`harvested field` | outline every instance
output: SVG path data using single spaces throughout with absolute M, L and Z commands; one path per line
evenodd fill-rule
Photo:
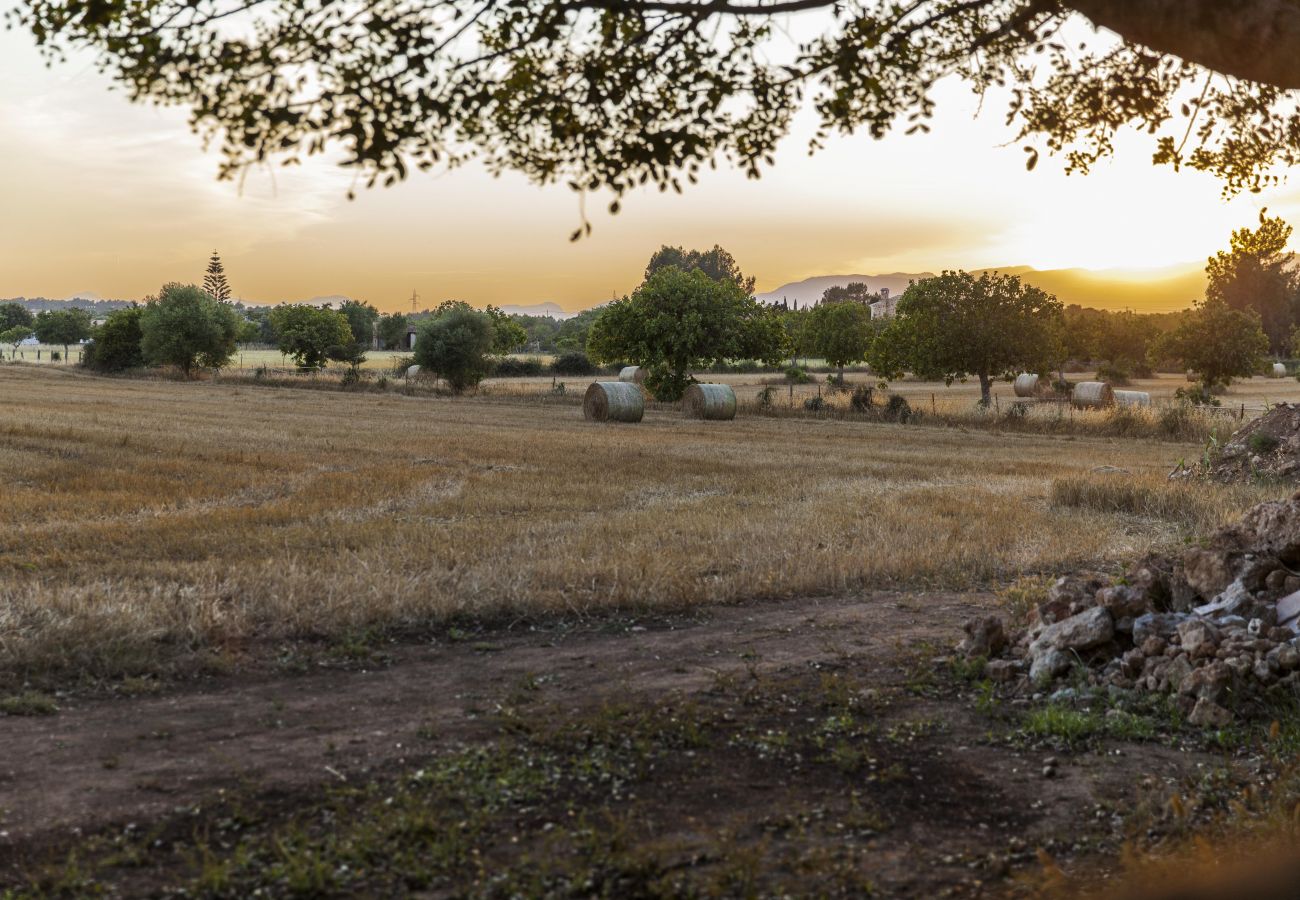
M 577 406 L 256 388 L 225 384 L 98 378 L 70 370 L 0 367 L 0 463 L 8 478 L 0 566 L 0 671 L 10 688 L 31 679 L 112 678 L 227 665 L 299 638 L 345 642 L 366 629 L 415 630 L 457 622 L 588 615 L 612 608 L 671 610 L 705 603 L 824 594 L 881 586 L 976 587 L 1016 576 L 1120 559 L 1181 536 L 1184 520 L 1050 502 L 1051 480 L 1110 464 L 1139 475 L 1158 473 L 1199 448 L 1124 439 L 1075 439 L 838 421 L 745 417 L 724 425 L 691 421 L 677 412 L 650 410 L 640 425 L 613 427 L 584 422 Z M 1224 515 L 1260 494 L 1224 492 Z

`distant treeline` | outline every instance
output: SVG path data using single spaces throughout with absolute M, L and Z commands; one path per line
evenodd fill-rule
M 0 304 L 16 304 L 34 314 L 47 311 L 58 311 L 76 308 L 86 310 L 96 317 L 104 315 L 112 311 L 130 307 L 134 301 L 124 300 L 94 300 L 78 298 L 59 300 L 40 297 L 34 298 L 17 297 L 6 299 L 0 298 Z

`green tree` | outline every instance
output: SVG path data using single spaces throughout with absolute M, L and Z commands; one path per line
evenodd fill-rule
M 859 282 L 852 282 L 845 285 L 832 285 L 825 290 L 821 299 L 821 303 L 833 303 L 847 301 L 855 301 L 859 303 L 868 304 L 878 298 L 874 296 L 865 283 Z
M 353 341 L 366 347 L 371 346 L 375 325 L 380 315 L 378 310 L 372 305 L 356 300 L 349 299 L 342 303 L 339 310 L 347 320 L 353 337 Z
M 1300 277 L 1293 267 L 1294 255 L 1285 249 L 1293 229 L 1279 217 L 1269 217 L 1261 210 L 1258 229 L 1241 228 L 1233 232 L 1228 252 L 1221 251 L 1207 261 L 1206 301 L 1221 302 L 1235 310 L 1252 310 L 1256 312 L 1269 339 L 1271 353 L 1284 356 L 1289 350 L 1290 332 L 1296 323 L 1300 294 Z
M 280 351 L 294 359 L 300 369 L 315 369 L 322 367 L 331 356 L 331 350 L 353 343 L 353 334 L 346 317 L 336 310 L 303 304 L 285 304 L 275 307 L 269 315 L 277 337 L 277 346 Z
M 1044 372 L 1059 360 L 1062 307 L 1055 297 L 1012 276 L 986 272 L 977 279 L 965 271 L 946 271 L 939 276 L 922 280 L 910 286 L 899 300 L 894 314 L 873 343 L 870 360 L 875 371 L 893 379 L 908 370 L 924 378 L 943 379 L 946 383 L 972 376 L 979 378 L 982 404 L 989 404 L 993 379 L 1020 371 Z
M 561 351 L 581 351 L 585 352 L 591 327 L 603 311 L 604 307 L 596 307 L 584 311 L 561 322 L 558 326 L 554 340 L 555 349 Z
M 87 310 L 76 307 L 69 308 L 42 312 L 35 317 L 33 324 L 34 333 L 41 343 L 64 346 L 64 357 L 66 362 L 69 345 L 90 338 L 93 319 Z
M 683 271 L 672 266 L 655 271 L 632 295 L 605 306 L 589 332 L 588 352 L 603 363 L 628 362 L 647 367 L 646 387 L 660 400 L 679 400 L 692 378 L 689 370 L 730 360 L 754 359 L 776 364 L 786 353 L 786 335 L 776 311 L 756 301 L 731 279 L 715 280 L 700 270 Z
M 145 309 L 139 305 L 110 312 L 104 322 L 95 328 L 92 342 L 87 346 L 83 361 L 84 366 L 105 372 L 115 372 L 144 366 L 142 321 Z
M 406 349 L 405 343 L 409 322 L 407 315 L 399 313 L 394 313 L 380 317 L 378 328 L 378 332 L 381 345 L 384 349 L 391 350 Z
M 650 257 L 644 276 L 647 281 L 656 272 L 669 267 L 674 267 L 684 271 L 698 270 L 715 280 L 727 280 L 737 285 L 747 294 L 754 293 L 755 277 L 744 275 L 734 257 L 718 244 L 706 251 L 693 250 L 687 251 L 680 247 L 664 245 Z
M 490 356 L 497 338 L 492 319 L 485 313 L 474 310 L 462 304 L 449 307 L 439 314 L 419 323 L 413 358 L 422 368 L 446 380 L 454 392 L 458 393 L 475 386 L 486 376 L 491 366 Z
M 145 363 L 152 366 L 175 365 L 188 377 L 196 367 L 223 368 L 236 351 L 240 317 L 230 304 L 218 301 L 198 286 L 170 283 L 163 286 L 157 297 L 148 301 L 140 318 L 141 348 Z
M 16 325 L 8 328 L 0 332 L 0 343 L 9 345 L 11 350 L 11 358 L 16 356 L 19 344 L 33 334 L 30 326 Z
M 225 274 L 223 264 L 216 250 L 214 250 L 208 264 L 203 282 L 203 289 L 212 297 L 221 302 L 228 302 L 231 298 L 232 293 Z
M 809 311 L 806 318 L 804 343 L 811 354 L 825 359 L 829 365 L 839 370 L 838 380 L 843 384 L 845 367 L 865 359 L 872 345 L 875 332 L 869 307 L 862 303 L 850 300 L 838 302 L 823 302 Z
M 528 340 L 528 334 L 524 327 L 496 306 L 488 305 L 486 309 L 486 313 L 492 321 L 494 329 L 494 336 L 493 353 L 500 356 L 508 354 Z
M 1234 309 L 1220 300 L 1206 300 L 1186 315 L 1176 327 L 1156 340 L 1151 350 L 1152 365 L 1161 360 L 1176 360 L 1198 375 L 1203 386 L 1210 391 L 1216 391 L 1226 387 L 1234 377 L 1248 377 L 1259 372 L 1269 351 L 1269 340 L 1263 329 L 1259 315 L 1255 311 Z
M 32 314 L 24 307 L 17 303 L 9 302 L 0 304 L 0 331 L 5 331 L 18 326 L 32 327 L 34 320 Z
M 861 130 L 879 138 L 897 126 L 921 133 L 958 80 L 982 97 L 994 86 L 1006 86 L 1005 120 L 1032 167 L 1040 148 L 1064 155 L 1069 170 L 1084 172 L 1114 149 L 1120 129 L 1149 134 L 1157 163 L 1212 172 L 1233 192 L 1270 184 L 1271 171 L 1300 163 L 1300 137 L 1291 90 L 1300 87 L 1300 7 L 1287 0 L 900 0 L 774 0 L 764 3 L 729 0 L 534 0 L 524 5 L 483 0 L 360 0 L 354 3 L 253 3 L 257 28 L 232 34 L 228 26 L 237 4 L 180 0 L 90 3 L 85 0 L 23 0 L 11 20 L 31 33 L 51 61 L 78 57 L 68 49 L 88 49 L 133 100 L 187 106 L 193 127 L 221 142 L 223 176 L 234 177 L 248 166 L 334 149 L 371 184 L 397 182 L 413 168 L 455 164 L 476 153 L 490 170 L 518 169 L 538 183 L 567 183 L 588 192 L 609 189 L 618 197 L 648 183 L 676 190 L 722 158 L 756 178 L 773 160 L 803 101 L 817 121 L 810 147 L 818 150 L 832 133 Z M 815 28 L 792 54 L 781 16 L 816 9 Z M 1106 28 L 1103 38 L 1079 40 L 1079 28 Z
M 237 342 L 242 345 L 252 344 L 257 342 L 262 338 L 263 323 L 259 320 L 246 318 L 241 321 L 237 336 Z

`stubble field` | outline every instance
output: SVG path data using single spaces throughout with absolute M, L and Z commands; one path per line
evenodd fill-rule
M 729 423 L 702 423 L 657 409 L 635 427 L 587 423 L 576 407 L 509 399 L 447 399 L 91 377 L 74 370 L 0 367 L 0 464 L 8 489 L 0 514 L 0 666 L 6 679 L 67 676 L 109 678 L 229 662 L 285 639 L 345 639 L 367 629 L 419 629 L 456 622 L 587 615 L 612 608 L 669 610 L 700 604 L 824 594 L 886 586 L 988 587 L 1026 573 L 1050 573 L 1084 563 L 1114 562 L 1224 518 L 1261 496 L 1259 490 L 1177 489 L 1175 500 L 1146 515 L 1142 498 L 1168 492 L 1162 476 L 1174 461 L 1200 449 L 1166 442 L 1017 435 L 844 421 L 745 417 Z M 1054 479 L 1126 479 L 1139 490 L 1117 510 L 1052 504 Z M 1131 477 L 1091 473 L 1102 465 L 1124 468 Z

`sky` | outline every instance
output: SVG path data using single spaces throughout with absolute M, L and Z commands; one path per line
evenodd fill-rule
M 241 184 L 216 181 L 218 157 L 189 132 L 183 110 L 132 105 L 82 56 L 48 69 L 25 33 L 0 30 L 0 141 L 0 297 L 64 297 L 87 291 L 105 298 L 142 299 L 167 281 L 200 281 L 210 252 L 219 250 L 236 296 L 254 303 L 337 295 L 356 297 L 387 311 L 409 308 L 413 290 L 422 308 L 452 297 L 477 305 L 555 303 L 573 312 L 633 290 L 651 253 L 662 244 L 727 247 L 764 292 L 807 276 L 1010 266 L 1091 270 L 1134 287 L 1127 304 L 1142 304 L 1143 285 L 1203 268 L 1206 257 L 1226 245 L 1232 229 L 1256 223 L 1261 207 L 1300 222 L 1300 181 L 1225 202 L 1212 177 L 1150 166 L 1151 143 L 1139 136 L 1120 136 L 1117 155 L 1088 176 L 1065 176 L 1061 161 L 1046 157 L 1029 173 L 994 100 L 976 117 L 977 101 L 960 85 L 943 86 L 932 133 L 873 140 L 866 134 L 834 138 L 815 156 L 807 153 L 814 117 L 801 113 L 774 166 L 757 182 L 723 167 L 680 195 L 649 189 L 626 196 L 621 214 L 610 216 L 599 197 L 586 202 L 593 234 L 573 244 L 567 237 L 580 223 L 579 197 L 564 186 L 536 187 L 517 174 L 494 178 L 472 165 L 444 174 L 415 174 L 394 188 L 359 189 L 349 202 L 354 175 L 318 156 L 299 168 L 252 169 Z

